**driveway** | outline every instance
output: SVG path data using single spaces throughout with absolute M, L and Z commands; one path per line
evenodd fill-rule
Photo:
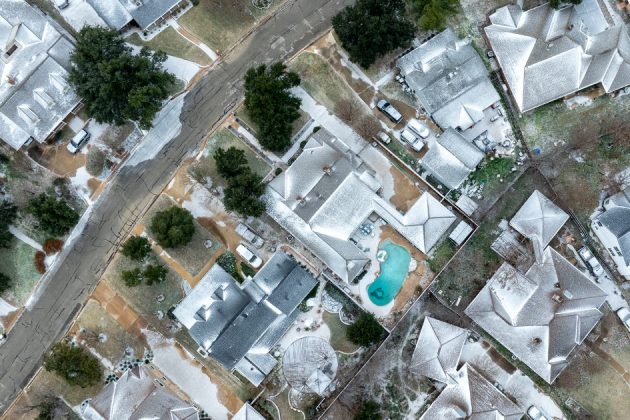
M 4 411 L 26 385 L 39 366 L 46 350 L 65 333 L 70 322 L 84 303 L 114 255 L 119 244 L 127 235 L 136 222 L 166 185 L 181 162 L 198 148 L 209 131 L 243 96 L 243 77 L 248 68 L 258 64 L 284 59 L 306 46 L 330 27 L 330 19 L 343 7 L 354 2 L 350 0 L 291 0 L 273 17 L 263 24 L 228 55 L 223 62 L 219 63 L 186 94 L 180 118 L 182 125 L 180 134 L 157 150 L 153 159 L 141 161 L 135 166 L 125 165 L 93 206 L 83 230 L 71 246 L 66 248 L 54 272 L 50 273 L 40 291 L 39 297 L 22 316 L 9 335 L 0 352 L 0 413 Z

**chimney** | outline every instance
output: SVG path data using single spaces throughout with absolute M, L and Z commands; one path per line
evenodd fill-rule
M 552 300 L 557 303 L 559 303 L 559 304 L 563 302 L 563 298 L 562 296 L 558 294 L 554 294 L 552 297 Z

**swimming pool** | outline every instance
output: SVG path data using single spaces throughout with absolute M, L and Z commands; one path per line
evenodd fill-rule
M 370 299 L 375 305 L 380 306 L 386 305 L 392 301 L 398 293 L 407 275 L 411 258 L 410 254 L 407 249 L 388 240 L 386 240 L 379 246 L 379 250 L 383 250 L 387 252 L 385 260 L 380 263 L 380 274 L 373 283 L 368 286 L 368 294 Z

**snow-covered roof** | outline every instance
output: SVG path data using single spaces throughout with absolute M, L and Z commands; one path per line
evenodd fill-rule
M 245 403 L 241 408 L 232 418 L 232 420 L 265 420 L 265 417 L 263 416 L 257 411 L 248 403 Z
M 241 288 L 228 273 L 216 264 L 209 270 L 191 292 L 174 310 L 174 315 L 188 330 L 192 338 L 215 359 L 231 370 L 237 370 L 257 386 L 275 366 L 276 360 L 268 353 L 294 321 L 298 313 L 297 306 L 316 285 L 317 281 L 293 259 L 285 253 L 277 252 L 256 274 L 253 278 L 245 281 Z
M 448 28 L 397 60 L 397 64 L 408 85 L 414 92 L 419 101 L 440 127 L 466 129 L 482 119 L 484 110 L 501 99 L 489 79 L 483 62 L 468 40 L 458 40 L 452 29 Z
M 467 330 L 439 320 L 431 317 L 426 317 L 424 321 L 411 359 L 410 370 L 415 373 L 446 383 L 453 383 L 452 376 L 456 374 L 458 364 L 467 336 Z
M 622 23 L 615 22 L 608 7 L 596 0 L 583 0 L 580 5 L 567 6 L 555 11 L 548 3 L 524 12 L 517 4 L 501 7 L 490 16 L 491 25 L 485 28 L 487 37 L 500 65 L 518 108 L 523 112 L 596 84 L 601 84 L 606 92 L 615 91 L 630 84 L 630 38 Z
M 427 410 L 420 418 L 424 420 L 443 419 L 457 419 L 461 418 L 472 419 L 486 419 L 519 420 L 524 414 L 520 408 L 479 373 L 468 364 L 464 364 L 453 377 L 454 382 L 448 384 Z
M 101 392 L 91 400 L 82 413 L 83 418 L 87 420 L 113 420 L 126 419 L 133 420 L 148 419 L 171 420 L 175 419 L 182 420 L 199 420 L 199 414 L 197 409 L 170 392 L 164 387 L 158 385 L 145 366 L 138 366 L 124 372 L 118 380 L 105 386 Z
M 73 48 L 72 42 L 63 35 L 46 17 L 22 0 L 3 0 L 0 12 L 0 137 L 12 147 L 18 149 L 31 137 L 40 142 L 46 139 L 68 113 L 78 104 L 79 100 L 66 81 L 70 67 L 70 54 Z
M 568 364 L 569 356 L 573 349 L 583 341 L 602 316 L 600 309 L 606 300 L 606 294 L 588 277 L 553 249 L 549 247 L 543 252 L 543 261 L 535 264 L 523 275 L 506 262 L 502 265 L 466 309 L 465 313 L 548 383 L 552 383 Z
M 476 146 L 464 138 L 460 133 L 453 129 L 449 128 L 429 146 L 429 150 L 422 159 L 422 166 L 432 173 L 440 182 L 450 189 L 458 188 L 483 159 L 485 155 Z
M 537 259 L 539 259 L 544 249 L 567 221 L 569 217 L 564 211 L 536 189 L 510 221 L 510 225 L 520 233 L 532 241 Z
M 287 349 L 283 355 L 282 364 L 283 373 L 288 383 L 295 389 L 302 393 L 315 393 L 319 395 L 323 395 L 335 377 L 338 365 L 337 357 L 335 351 L 328 342 L 320 337 L 314 336 L 307 336 L 294 341 Z
M 619 247 L 626 264 L 630 264 L 630 188 L 626 188 L 625 190 L 615 195 L 608 200 L 605 205 L 605 211 L 599 215 L 596 219 L 610 231 L 617 239 L 619 243 Z
M 270 182 L 266 195 L 267 211 L 273 218 L 322 260 L 343 280 L 349 281 L 358 275 L 369 260 L 368 256 L 349 240 L 354 231 L 374 212 L 406 238 L 414 246 L 426 254 L 436 244 L 457 218 L 429 193 L 423 194 L 404 215 L 377 193 L 382 187 L 374 176 L 375 172 L 343 143 L 324 130 L 320 130 L 309 139 L 302 153 L 287 170 Z

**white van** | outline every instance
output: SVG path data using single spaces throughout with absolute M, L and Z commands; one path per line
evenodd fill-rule
M 85 130 L 83 129 L 77 133 L 70 141 L 67 146 L 68 151 L 73 154 L 80 150 L 83 145 L 89 140 L 90 134 Z
M 241 243 L 237 246 L 236 251 L 238 255 L 242 258 L 251 266 L 256 269 L 262 265 L 262 259 L 256 255 L 249 249 Z
M 401 131 L 400 136 L 401 140 L 405 141 L 411 146 L 414 151 L 420 151 L 424 146 L 423 141 L 419 138 L 409 129 L 406 128 Z
M 408 121 L 407 128 L 409 129 L 417 135 L 424 139 L 425 139 L 430 135 L 430 131 L 428 127 L 417 119 L 411 119 Z

